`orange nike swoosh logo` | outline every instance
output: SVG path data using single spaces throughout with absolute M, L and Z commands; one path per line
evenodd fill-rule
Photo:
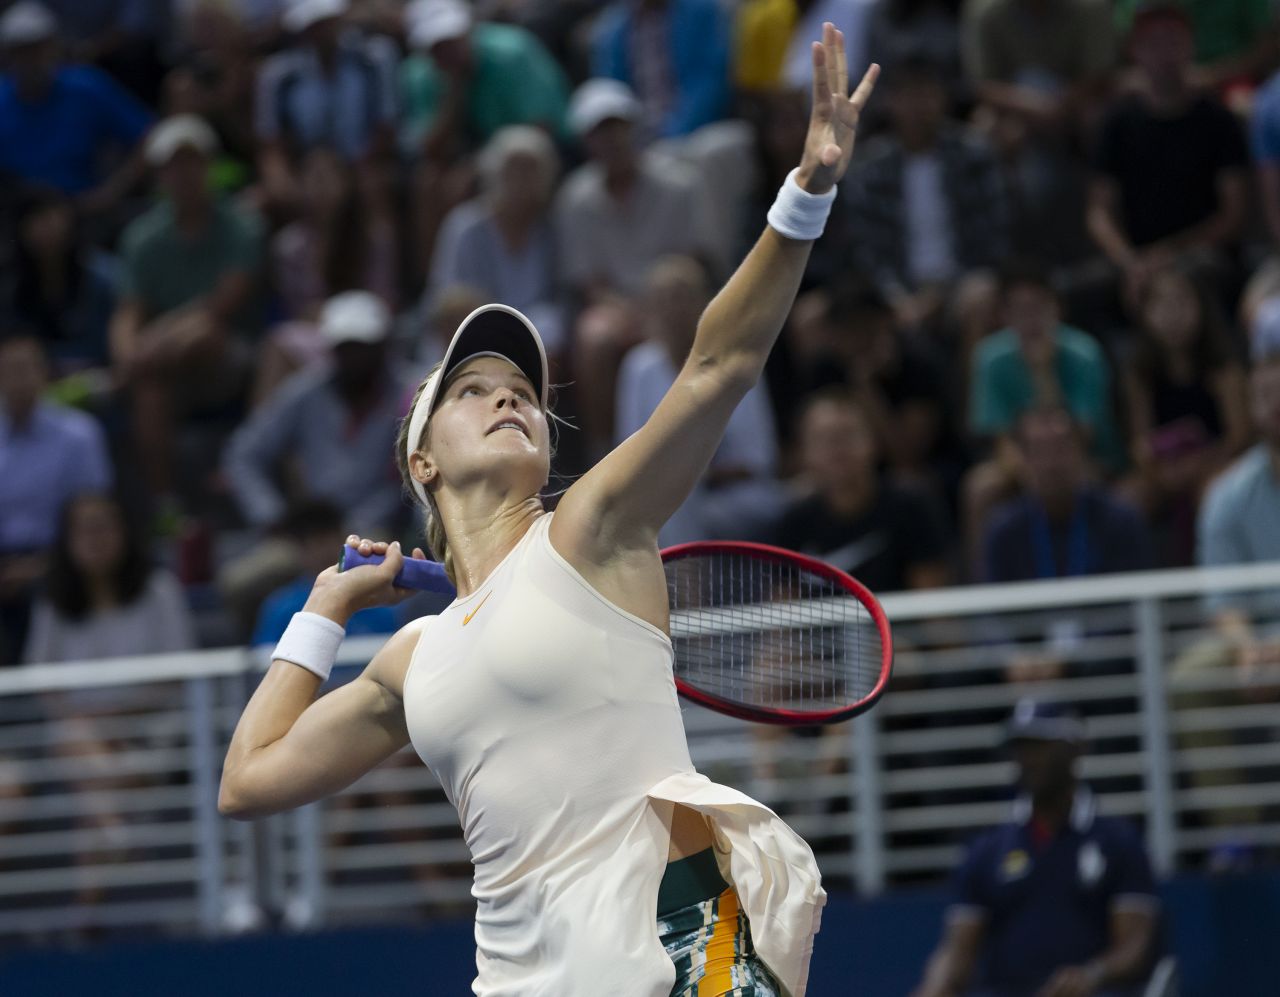
M 462 623 L 464 626 L 468 624 L 473 617 L 477 614 L 491 594 L 493 590 L 490 590 L 472 612 L 464 616 Z

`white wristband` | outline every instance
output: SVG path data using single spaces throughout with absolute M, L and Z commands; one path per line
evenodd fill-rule
M 796 179 L 798 168 L 789 173 L 767 215 L 768 224 L 781 235 L 790 239 L 805 241 L 816 240 L 822 233 L 836 195 L 835 186 L 823 194 L 815 195 L 802 189 Z
M 273 652 L 272 659 L 288 661 L 309 670 L 324 680 L 328 678 L 345 633 L 344 628 L 334 621 L 315 613 L 301 611 L 295 613 Z

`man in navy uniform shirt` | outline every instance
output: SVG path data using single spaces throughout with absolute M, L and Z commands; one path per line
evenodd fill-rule
M 1011 821 L 982 835 L 971 848 L 956 877 L 956 902 L 949 908 L 944 938 L 928 963 L 917 997 L 1130 997 L 1138 993 L 1150 965 L 1159 908 L 1151 871 L 1138 832 L 1125 820 L 1097 815 L 1093 794 L 1076 780 L 1075 771 L 1084 735 L 1080 718 L 1058 706 L 1022 700 L 1008 724 L 1008 743 L 1017 763 L 1021 791 Z

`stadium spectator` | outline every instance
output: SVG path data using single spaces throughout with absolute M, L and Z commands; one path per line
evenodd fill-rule
M 360 289 L 376 294 L 392 311 L 397 302 L 399 249 L 394 221 L 384 210 L 361 200 L 354 169 L 328 146 L 316 146 L 303 156 L 300 168 L 302 215 L 275 234 L 270 247 L 271 275 L 279 309 L 287 320 L 271 332 L 258 358 L 253 396 L 255 405 L 264 401 L 290 373 L 327 355 L 327 349 L 316 323 L 326 300 L 342 291 Z
M 868 31 L 867 60 L 878 62 L 886 74 L 892 74 L 903 61 L 922 58 L 937 67 L 945 89 L 953 106 L 967 104 L 969 87 L 962 68 L 959 22 L 957 15 L 958 4 L 953 0 L 874 0 Z
M 984 530 L 978 579 L 995 583 L 1071 577 L 1148 569 L 1153 559 L 1148 528 L 1135 508 L 1118 499 L 1090 479 L 1083 437 L 1067 408 L 1050 406 L 1026 411 L 1018 419 L 1012 439 L 1025 490 L 1021 496 L 1009 500 L 992 512 Z M 1088 617 L 1064 611 L 1053 615 L 1037 646 L 1013 645 L 1006 648 L 1005 677 L 1008 681 L 1032 681 L 1062 678 L 1088 633 Z M 1093 672 L 1111 670 L 1112 661 L 1091 661 L 1084 667 Z
M 941 499 L 954 491 L 961 461 L 956 434 L 948 418 L 949 391 L 939 362 L 915 337 L 896 330 L 894 313 L 882 295 L 866 282 L 846 281 L 829 295 L 825 318 L 827 343 L 799 379 L 816 387 L 823 381 L 841 381 L 852 387 L 874 429 L 879 453 L 892 481 L 925 489 Z
M 973 342 L 990 328 L 985 324 L 993 309 L 995 283 L 990 271 L 1004 261 L 1009 251 L 1009 203 L 1002 172 L 991 148 L 982 137 L 948 117 L 945 84 L 937 67 L 921 59 L 907 58 L 885 76 L 891 132 L 870 139 L 844 185 L 852 207 L 853 247 L 859 267 L 874 278 L 904 329 L 938 324 L 945 314 L 948 325 L 968 324 L 961 341 Z
M 320 318 L 320 331 L 330 350 L 331 362 L 293 375 L 237 429 L 228 444 L 224 464 L 234 496 L 245 519 L 255 527 L 266 528 L 282 520 L 290 501 L 321 497 L 341 509 L 346 525 L 368 536 L 391 530 L 401 507 L 400 487 L 385 440 L 394 437 L 401 413 L 388 353 L 389 315 L 384 303 L 367 291 L 347 291 L 329 300 Z
M 1251 437 L 1245 369 L 1232 355 L 1216 304 L 1189 273 L 1174 266 L 1155 271 L 1138 303 L 1139 339 L 1125 369 L 1131 459 L 1136 472 L 1133 491 L 1159 539 L 1160 565 L 1185 566 L 1194 559 L 1194 519 L 1200 496 L 1208 482 L 1246 447 Z
M 30 662 L 60 662 L 181 651 L 196 646 L 194 629 L 186 598 L 176 577 L 151 563 L 144 535 L 119 500 L 103 492 L 86 491 L 63 505 L 57 539 L 52 552 L 44 591 L 34 608 L 23 660 Z M 70 694 L 69 705 L 100 707 L 121 697 L 109 690 Z M 123 699 L 137 697 L 130 689 Z
M 554 363 L 565 351 L 565 327 L 555 282 L 555 246 L 550 214 L 551 200 L 560 169 L 559 157 L 551 139 L 540 129 L 525 125 L 510 125 L 498 131 L 478 155 L 481 190 L 479 196 L 451 210 L 442 227 L 428 288 L 428 301 L 443 289 L 463 285 L 480 291 L 489 301 L 498 301 L 519 309 L 533 320 Z
M 256 130 L 260 145 L 258 167 L 269 203 L 291 207 L 295 201 L 297 157 L 315 145 L 329 145 L 348 161 L 362 165 L 371 181 L 381 161 L 393 151 L 397 101 L 396 77 L 399 57 L 390 39 L 365 34 L 343 22 L 348 0 L 292 0 L 283 14 L 283 25 L 292 35 L 292 43 L 262 64 L 256 99 Z
M 1016 490 L 1019 464 L 1008 439 L 1021 413 L 1044 404 L 1063 404 L 1087 434 L 1091 454 L 1104 465 L 1116 465 L 1122 458 L 1112 412 L 1110 369 L 1101 347 L 1090 335 L 1061 322 L 1059 301 L 1045 272 L 1032 263 L 1007 265 L 1002 275 L 1000 296 L 1007 327 L 983 339 L 972 354 L 969 395 L 969 430 L 978 441 L 995 441 L 992 456 L 969 470 L 964 485 L 965 529 L 969 544 L 976 543 L 990 508 Z
M 126 229 L 122 241 L 123 271 L 120 297 L 110 330 L 112 361 L 119 381 L 128 388 L 131 398 L 134 441 L 150 493 L 156 498 L 161 526 L 176 513 L 173 443 L 179 417 L 226 407 L 242 398 L 247 383 L 250 347 L 245 337 L 257 330 L 252 306 L 260 258 L 260 230 L 256 219 L 213 194 L 208 183 L 209 163 L 219 143 L 203 119 L 181 115 L 166 119 L 148 138 L 147 157 L 156 172 L 164 197 Z
M 514 24 L 474 23 L 470 6 L 457 0 L 416 0 L 406 7 L 408 38 L 412 52 L 400 69 L 404 110 L 400 141 L 407 152 L 431 160 L 447 160 L 487 143 L 503 127 L 520 124 L 538 126 L 558 137 L 563 135 L 569 84 L 563 71 L 534 35 Z
M 57 20 L 43 4 L 21 0 L 0 16 L 0 45 L 6 57 L 7 71 L 0 81 L 0 170 L 28 183 L 54 187 L 74 197 L 81 212 L 102 214 L 111 211 L 141 178 L 145 168 L 138 148 L 152 121 L 149 111 L 110 77 L 94 67 L 62 62 Z M 116 153 L 116 168 L 104 177 L 101 166 L 110 153 Z
M 737 8 L 733 30 L 732 70 L 734 83 L 741 91 L 758 92 L 807 87 L 812 77 L 811 42 L 821 36 L 824 22 L 831 22 L 844 34 L 846 58 L 848 66 L 862 66 L 867 60 L 869 23 L 878 0 L 748 0 Z
M 5 311 L 24 327 L 38 333 L 51 360 L 55 378 L 88 369 L 105 369 L 109 364 L 108 329 L 115 304 L 118 269 L 114 259 L 81 240 L 76 208 L 69 196 L 53 188 L 30 190 L 19 202 L 16 223 L 16 259 L 0 276 L 0 295 Z
M 797 440 L 804 482 L 812 487 L 812 494 L 790 504 L 770 530 L 770 542 L 813 556 L 853 575 L 875 592 L 930 588 L 947 584 L 950 573 L 947 566 L 946 536 L 941 511 L 924 494 L 889 483 L 877 470 L 878 453 L 873 426 L 858 398 L 845 388 L 833 385 L 813 393 L 800 410 Z
M 643 336 L 631 302 L 643 292 L 643 281 L 652 263 L 665 254 L 683 254 L 706 258 L 711 239 L 696 175 L 669 162 L 661 162 L 637 147 L 635 130 L 641 107 L 625 83 L 595 78 L 583 84 L 571 98 L 569 125 L 584 144 L 591 160 L 567 176 L 554 205 L 559 279 L 584 310 L 579 318 L 572 346 L 582 431 L 591 457 L 604 453 L 612 436 L 616 371 L 623 353 Z
M 64 503 L 80 491 L 105 489 L 112 484 L 113 473 L 102 431 L 90 416 L 43 401 L 47 380 L 47 360 L 39 340 L 30 334 L 15 334 L 0 340 L 0 493 L 0 664 L 13 663 L 21 652 L 26 634 L 32 597 L 45 568 L 46 554 L 58 536 L 58 518 Z
M 1098 814 L 1096 799 L 1075 775 L 1083 744 L 1083 726 L 1076 714 L 1053 704 L 1021 700 L 1007 725 L 1006 743 L 1017 764 L 1020 795 L 1010 821 L 981 835 L 971 846 L 955 877 L 954 900 L 947 912 L 944 934 L 913 997 L 1034 997 L 1138 997 L 1151 966 L 1160 907 L 1149 862 L 1138 833 L 1127 821 Z
M 725 116 L 730 109 L 729 20 L 719 0 L 615 0 L 603 12 L 596 25 L 592 42 L 592 74 L 626 83 L 638 100 L 637 130 L 647 139 L 686 135 Z
M 778 459 L 777 439 L 767 388 L 759 381 L 746 395 L 731 415 L 723 438 L 695 490 L 658 533 L 660 546 L 710 539 L 754 540 L 783 504 L 782 490 L 775 479 Z M 647 339 L 626 353 L 618 375 L 615 438 L 619 443 L 637 431 L 649 419 L 673 383 L 691 348 L 699 320 L 713 293 L 705 269 L 690 257 L 670 256 L 661 259 L 650 268 L 644 311 Z
M 1248 152 L 1241 126 L 1216 97 L 1193 86 L 1191 25 L 1181 5 L 1164 0 L 1143 7 L 1134 18 L 1130 48 L 1140 79 L 1140 88 L 1119 98 L 1103 119 L 1095 155 L 1095 174 L 1091 184 L 1087 220 L 1090 235 L 1123 277 L 1126 301 L 1135 302 L 1156 269 L 1173 261 L 1192 262 L 1220 280 L 1229 266 L 1226 255 L 1238 241 L 1245 218 Z
M 300 570 L 298 578 L 269 595 L 260 609 L 252 638 L 253 645 L 273 644 L 279 640 L 295 612 L 302 611 L 318 574 L 333 565 L 344 541 L 342 511 L 331 503 L 321 500 L 303 501 L 289 510 L 280 526 L 296 543 Z M 389 606 L 378 606 L 356 612 L 348 622 L 345 630 L 349 636 L 393 633 L 399 626 L 396 610 Z
M 61 35 L 69 53 L 77 61 L 94 64 L 116 79 L 148 106 L 156 105 L 165 68 L 162 48 L 168 40 L 167 32 L 171 26 L 171 12 L 167 4 L 134 0 L 44 0 L 44 5 L 56 15 Z
M 1152 551 L 1147 526 L 1133 507 L 1110 496 L 1105 489 L 1091 481 L 1083 434 L 1067 409 L 1061 405 L 1032 408 L 1019 415 L 1011 438 L 1025 476 L 1025 494 L 994 510 L 985 532 L 981 577 L 986 582 L 1002 582 L 1072 577 L 1149 568 Z
M 1277 46 L 1275 6 L 1268 0 L 1177 0 L 1187 12 L 1193 31 L 1196 68 L 1194 79 L 1199 86 L 1228 91 L 1234 88 L 1246 89 L 1256 83 L 1275 67 L 1280 51 Z M 1119 30 L 1126 33 L 1150 0 L 1115 0 L 1115 13 Z
M 1116 38 L 1109 1 L 1103 0 L 972 0 L 964 5 L 962 17 L 962 41 L 964 62 L 979 101 L 1002 115 L 1006 115 L 1037 131 L 1057 131 L 1086 115 L 1103 90 L 1116 60 Z

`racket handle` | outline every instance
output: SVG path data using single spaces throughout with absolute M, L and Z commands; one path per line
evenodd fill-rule
M 401 569 L 394 579 L 394 584 L 399 587 L 442 593 L 452 596 L 456 594 L 455 586 L 447 577 L 443 565 L 438 562 L 413 558 L 406 556 Z M 364 565 L 376 565 L 385 561 L 385 555 L 372 554 L 366 555 L 351 547 L 344 546 L 338 562 L 339 571 Z

